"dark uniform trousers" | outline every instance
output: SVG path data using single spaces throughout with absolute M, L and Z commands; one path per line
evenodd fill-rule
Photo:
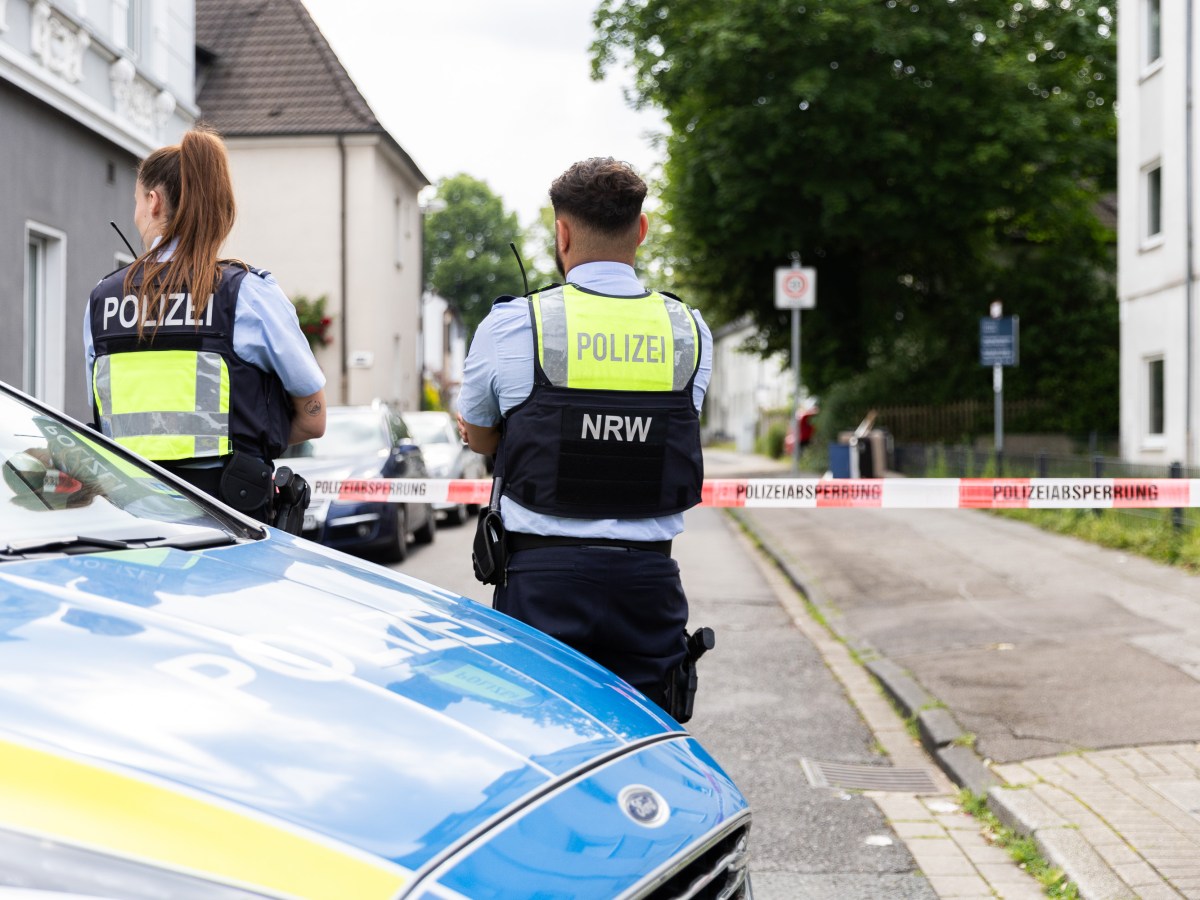
M 522 550 L 509 556 L 506 581 L 496 587 L 493 607 L 569 645 L 620 676 L 661 707 L 666 707 L 665 676 L 682 662 L 686 654 L 685 629 L 689 612 L 676 561 L 659 551 L 584 545 L 548 547 Z

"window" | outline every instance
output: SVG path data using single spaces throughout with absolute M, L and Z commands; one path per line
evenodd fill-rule
M 112 0 L 112 36 L 114 43 L 127 51 L 129 56 L 136 59 L 141 49 L 143 0 Z
M 1165 431 L 1165 415 L 1164 394 L 1165 390 L 1164 369 L 1164 359 L 1160 357 L 1147 360 L 1147 385 L 1148 389 L 1147 402 L 1147 434 L 1152 437 L 1161 437 Z
M 1159 236 L 1162 231 L 1162 177 L 1160 164 L 1156 164 L 1144 172 L 1144 238 L 1153 238 Z
M 1143 0 L 1144 20 L 1144 65 L 1148 67 L 1161 58 L 1161 31 L 1160 10 L 1161 0 Z
M 22 366 L 22 389 L 51 405 L 62 407 L 65 402 L 65 236 L 62 232 L 32 223 L 26 223 L 25 287 L 23 308 L 24 330 L 24 356 Z

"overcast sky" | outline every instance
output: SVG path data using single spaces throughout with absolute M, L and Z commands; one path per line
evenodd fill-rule
M 599 0 L 385 0 L 303 0 L 308 9 L 382 124 L 411 156 L 430 181 L 462 172 L 483 180 L 527 226 L 546 202 L 549 182 L 574 161 L 591 156 L 612 156 L 629 161 L 644 174 L 659 158 L 647 135 L 662 128 L 658 114 L 634 112 L 624 101 L 623 90 L 631 81 L 627 73 L 613 72 L 602 82 L 591 82 L 588 47 L 594 36 L 590 18 Z

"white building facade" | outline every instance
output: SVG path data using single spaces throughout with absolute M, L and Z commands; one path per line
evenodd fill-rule
M 175 142 L 197 116 L 194 99 L 194 4 L 189 0 L 0 0 L 0 304 L 7 326 L 0 330 L 0 378 L 80 418 L 91 418 L 82 353 L 82 318 L 89 291 L 103 276 L 132 258 L 108 222 L 115 221 L 135 245 L 138 239 L 132 223 L 134 185 L 138 161 L 157 147 Z
M 1198 172 L 1195 152 L 1200 144 L 1200 119 L 1189 107 L 1194 101 L 1195 66 L 1191 57 L 1199 50 L 1193 0 L 1129 0 L 1119 5 L 1118 52 L 1120 117 L 1118 155 L 1119 160 L 1118 287 L 1121 338 L 1120 409 L 1122 458 L 1146 464 L 1200 466 L 1200 290 L 1196 273 Z

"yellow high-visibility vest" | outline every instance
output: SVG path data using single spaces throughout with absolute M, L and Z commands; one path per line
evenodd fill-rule
M 181 350 L 146 350 L 97 356 L 93 372 L 93 390 L 103 432 L 124 446 L 148 459 L 163 461 L 222 457 L 232 452 L 229 423 L 230 399 L 230 376 L 225 360 L 217 352 Z
M 683 302 L 655 291 L 644 297 L 613 297 L 596 295 L 569 284 L 534 295 L 531 299 L 538 342 L 537 353 L 540 365 L 552 384 L 569 388 L 638 391 L 681 391 L 691 378 L 699 362 L 699 337 L 694 319 Z

